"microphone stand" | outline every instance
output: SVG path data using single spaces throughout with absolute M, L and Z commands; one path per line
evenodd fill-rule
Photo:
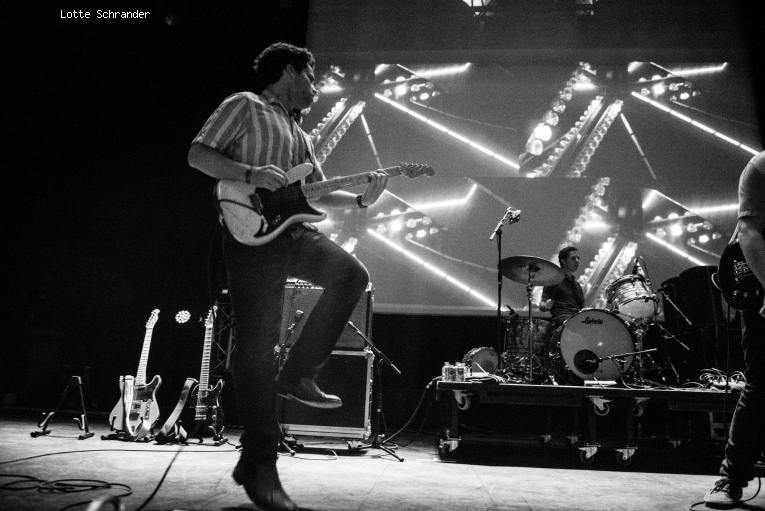
M 277 361 L 276 370 L 278 371 L 281 367 L 284 357 L 285 345 L 293 333 L 295 328 L 302 318 L 305 313 L 301 310 L 296 310 L 292 324 L 287 328 L 285 337 L 280 343 L 278 347 Z M 281 420 L 278 421 L 281 437 L 280 443 L 291 456 L 295 456 L 296 453 L 292 446 L 298 446 L 302 448 L 294 438 L 288 439 L 287 438 L 282 428 L 283 418 L 283 408 L 280 404 L 284 401 L 279 400 L 279 415 Z
M 502 233 L 502 228 L 505 220 L 509 218 L 509 225 L 510 225 L 520 220 L 520 210 L 513 210 L 512 207 L 508 207 L 489 238 L 491 242 L 496 236 L 497 240 L 498 262 L 497 269 L 497 339 L 497 353 L 504 353 L 502 316 L 501 312 L 502 292 L 503 276 L 500 268 L 502 247 L 501 243 Z
M 399 462 L 403 462 L 404 458 L 397 455 L 394 450 L 384 445 L 384 441 L 380 441 L 379 437 L 384 436 L 379 433 L 380 429 L 380 418 L 382 411 L 382 376 L 381 367 L 383 363 L 389 366 L 397 375 L 402 375 L 401 371 L 397 368 L 383 352 L 379 350 L 373 342 L 356 327 L 350 320 L 347 325 L 352 328 L 356 334 L 362 338 L 373 353 L 376 358 L 376 369 L 378 377 L 378 381 L 375 394 L 375 421 L 374 430 L 370 444 L 362 444 L 359 449 L 378 448 L 397 459 Z

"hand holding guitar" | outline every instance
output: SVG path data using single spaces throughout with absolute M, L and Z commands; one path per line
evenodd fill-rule
M 361 204 L 366 207 L 376 202 L 387 186 L 388 174 L 381 170 L 370 172 L 371 179 L 369 184 L 362 196 L 360 200 Z
M 272 191 L 283 187 L 287 185 L 289 181 L 286 173 L 281 169 L 274 165 L 270 164 L 260 167 L 250 167 L 246 174 L 246 179 L 249 184 L 253 184 L 258 188 L 263 188 Z

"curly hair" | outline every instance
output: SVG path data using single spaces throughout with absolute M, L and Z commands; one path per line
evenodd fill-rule
M 569 256 L 572 252 L 579 251 L 578 247 L 572 246 L 567 246 L 559 251 L 558 256 L 558 260 L 561 267 L 563 266 L 563 261 L 567 260 Z
M 296 71 L 301 72 L 309 65 L 315 67 L 315 60 L 311 52 L 304 48 L 300 48 L 286 43 L 275 43 L 264 50 L 255 59 L 253 65 L 253 69 L 255 73 L 255 79 L 254 92 L 260 95 L 267 86 L 279 80 L 283 71 L 288 65 L 292 65 Z

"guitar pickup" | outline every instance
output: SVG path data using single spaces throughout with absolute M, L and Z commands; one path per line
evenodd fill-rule
M 263 209 L 263 205 L 258 194 L 254 193 L 249 196 L 249 197 L 251 205 L 254 211 L 255 211 L 259 214 L 262 214 Z

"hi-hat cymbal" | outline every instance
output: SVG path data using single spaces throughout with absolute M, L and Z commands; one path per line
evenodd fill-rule
M 554 285 L 562 281 L 565 275 L 561 268 L 546 260 L 533 256 L 520 255 L 508 257 L 500 261 L 499 268 L 502 274 L 509 279 L 519 283 L 525 284 L 530 283 L 536 286 L 545 286 Z

